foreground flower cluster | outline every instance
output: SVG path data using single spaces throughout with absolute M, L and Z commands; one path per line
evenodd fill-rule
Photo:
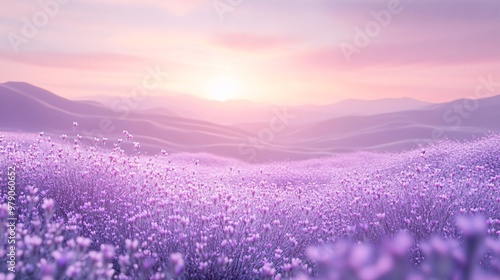
M 79 136 L 54 140 L 41 132 L 38 136 L 8 134 L 0 139 L 0 180 L 1 190 L 0 213 L 0 278 L 14 279 L 7 266 L 9 245 L 7 174 L 9 166 L 16 166 L 16 276 L 22 279 L 296 279 L 449 279 L 498 279 L 500 275 L 500 137 L 495 135 L 469 143 L 442 143 L 426 149 L 394 154 L 376 154 L 360 153 L 306 161 L 252 165 L 205 155 L 170 155 L 164 152 L 155 156 L 141 155 L 139 143 L 133 143 L 133 154 L 126 154 L 122 147 L 132 138 L 122 141 L 96 140 L 94 146 L 83 145 Z

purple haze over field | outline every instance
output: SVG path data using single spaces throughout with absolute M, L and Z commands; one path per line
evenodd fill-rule
M 163 150 L 172 153 L 207 153 L 252 162 L 299 160 L 331 156 L 339 153 L 359 151 L 397 152 L 431 144 L 444 139 L 463 140 L 472 140 L 487 133 L 500 133 L 499 119 L 500 96 L 486 96 L 480 99 L 466 99 L 440 104 L 431 104 L 409 99 L 385 99 L 372 101 L 348 100 L 335 104 L 320 106 L 296 106 L 282 107 L 259 105 L 245 102 L 226 104 L 194 98 L 147 98 L 129 97 L 105 99 L 100 102 L 90 101 L 74 101 L 66 99 L 30 84 L 9 82 L 0 85 L 0 131 L 21 131 L 35 133 L 43 131 L 54 136 L 71 132 L 79 134 L 87 145 L 104 138 L 114 141 L 127 136 L 122 133 L 126 131 L 133 136 L 133 142 L 126 144 L 128 152 L 134 142 L 141 142 L 143 153 L 155 154 Z M 71 131 L 71 124 L 74 120 L 80 124 L 77 131 Z M 231 105 L 237 105 L 239 109 L 230 109 Z M 23 108 L 23 113 L 19 113 L 19 108 Z
M 1 0 L 0 11 L 0 280 L 31 279 L 55 280 L 288 279 L 353 280 L 500 279 L 500 35 L 500 1 L 490 0 L 307 0 L 193 0 L 185 1 L 163 0 Z

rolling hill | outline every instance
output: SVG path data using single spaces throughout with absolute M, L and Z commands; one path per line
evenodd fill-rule
M 477 100 L 477 105 L 466 99 L 440 104 L 429 104 L 407 99 L 371 101 L 351 100 L 328 106 L 302 106 L 290 108 L 290 119 L 284 119 L 285 113 L 273 107 L 247 107 L 241 102 L 237 103 L 251 111 L 257 108 L 263 113 L 251 121 L 229 124 L 222 124 L 210 118 L 197 117 L 186 113 L 207 102 L 196 99 L 175 112 L 161 107 L 138 110 L 117 110 L 108 104 L 94 101 L 80 101 L 68 100 L 48 91 L 26 83 L 8 82 L 0 85 L 0 130 L 14 132 L 19 131 L 31 133 L 42 131 L 55 136 L 65 133 L 71 136 L 79 134 L 88 139 L 107 137 L 112 142 L 124 137 L 122 133 L 124 129 L 134 135 L 134 139 L 125 141 L 125 146 L 129 148 L 134 140 L 140 142 L 144 153 L 156 153 L 163 149 L 171 152 L 206 153 L 256 162 L 304 159 L 330 155 L 341 152 L 364 151 L 397 151 L 412 148 L 442 139 L 466 140 L 480 137 L 489 132 L 500 132 L 500 95 Z M 74 121 L 80 123 L 75 132 L 71 126 Z M 379 109 L 364 110 L 364 114 L 359 114 L 362 107 Z M 226 112 L 237 112 L 229 106 Z M 402 103 L 402 109 L 396 109 Z M 474 104 L 476 108 L 471 108 L 470 104 Z

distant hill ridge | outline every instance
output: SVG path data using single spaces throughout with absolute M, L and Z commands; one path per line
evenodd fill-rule
M 31 132 L 43 131 L 54 134 L 71 133 L 73 120 L 79 123 L 76 132 L 88 138 L 105 137 L 112 139 L 123 138 L 122 131 L 127 129 L 135 138 L 125 144 L 130 146 L 132 141 L 140 142 L 143 150 L 149 153 L 156 153 L 163 149 L 170 152 L 207 153 L 244 160 L 262 162 L 267 161 L 303 159 L 325 156 L 340 152 L 365 151 L 395 151 L 412 148 L 444 138 L 463 140 L 479 137 L 489 132 L 500 133 L 500 95 L 477 100 L 476 109 L 458 113 L 456 108 L 466 101 L 462 100 L 439 104 L 430 104 L 406 98 L 367 101 L 347 100 L 336 104 L 323 106 L 307 105 L 287 108 L 292 117 L 287 123 L 280 123 L 275 111 L 281 109 L 259 104 L 252 104 L 247 107 L 245 102 L 227 103 L 219 115 L 227 114 L 229 119 L 243 107 L 254 114 L 260 112 L 254 119 L 249 118 L 242 122 L 226 124 L 218 122 L 214 118 L 194 116 L 190 112 L 205 104 L 216 104 L 205 113 L 200 107 L 201 116 L 225 104 L 194 98 L 193 104 L 170 104 L 178 109 L 176 113 L 160 107 L 132 111 L 125 116 L 105 103 L 69 100 L 38 87 L 23 82 L 7 82 L 0 85 L 0 130 Z M 335 108 L 352 108 L 353 113 L 339 111 L 331 112 Z M 402 103 L 405 110 L 397 110 L 398 105 Z M 356 114 L 364 107 L 364 114 Z M 372 107 L 372 114 L 366 115 Z M 376 109 L 377 105 L 385 108 Z M 373 113 L 378 110 L 384 113 Z

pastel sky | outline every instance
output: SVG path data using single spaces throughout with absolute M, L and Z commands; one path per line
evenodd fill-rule
M 500 80 L 500 1 L 494 0 L 382 0 L 107 0 L 2 0 L 0 4 L 0 81 L 26 81 L 70 98 L 98 95 L 127 95 L 138 85 L 151 67 L 170 74 L 152 94 L 191 94 L 210 99 L 246 99 L 258 102 L 285 104 L 326 104 L 349 98 L 368 99 L 410 97 L 426 101 L 437 102 L 472 96 L 480 76 Z M 41 3 L 48 3 L 54 12 L 46 19 Z M 26 20 L 39 23 L 35 31 L 26 29 Z

